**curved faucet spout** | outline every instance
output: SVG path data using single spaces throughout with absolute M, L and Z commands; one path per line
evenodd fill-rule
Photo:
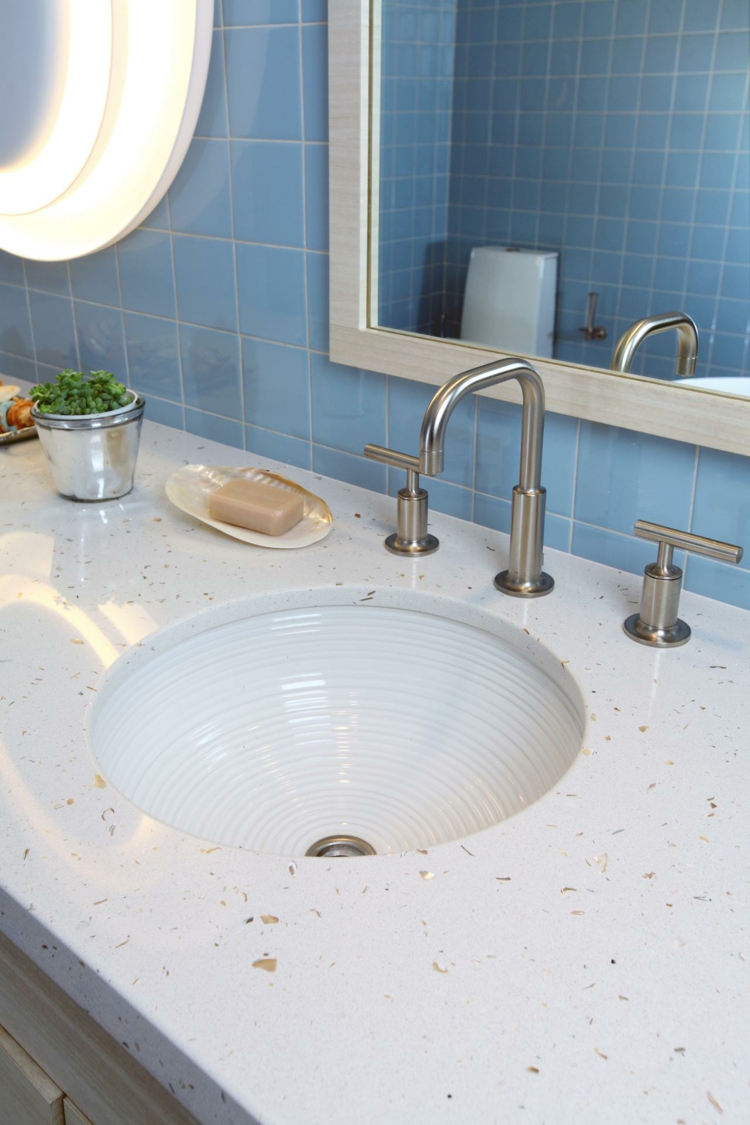
M 420 470 L 427 475 L 436 475 L 443 471 L 445 433 L 450 416 L 458 403 L 469 393 L 475 393 L 510 379 L 517 379 L 522 389 L 523 407 L 519 487 L 525 491 L 537 491 L 540 487 L 541 461 L 545 400 L 543 383 L 538 373 L 525 360 L 518 358 L 507 358 L 478 367 L 459 374 L 448 380 L 436 393 L 427 408 L 422 425 L 420 441 Z
M 513 356 L 469 370 L 450 379 L 437 391 L 426 410 L 421 428 L 419 470 L 426 475 L 436 475 L 443 470 L 445 432 L 453 410 L 466 395 L 480 391 L 510 379 L 517 379 L 522 390 L 523 408 L 519 483 L 513 488 L 508 568 L 495 577 L 495 586 L 506 593 L 520 597 L 538 597 L 551 592 L 555 581 L 542 570 L 546 490 L 540 485 L 545 398 L 543 383 L 537 371 L 525 360 Z
M 627 329 L 618 342 L 612 355 L 611 370 L 623 373 L 630 373 L 637 349 L 649 335 L 672 329 L 677 330 L 678 340 L 678 349 L 676 373 L 681 376 L 691 376 L 695 374 L 699 337 L 697 325 L 689 315 L 681 312 L 670 312 L 644 318 L 636 322 Z

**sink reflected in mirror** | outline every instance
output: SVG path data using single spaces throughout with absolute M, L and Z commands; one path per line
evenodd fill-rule
M 556 656 L 518 630 L 503 624 L 504 636 L 432 613 L 366 604 L 285 609 L 222 624 L 167 646 L 128 669 L 111 669 L 109 685 L 98 697 L 90 733 L 98 768 L 108 782 L 149 815 L 179 830 L 220 844 L 298 858 L 319 844 L 324 855 L 363 854 L 361 844 L 378 855 L 429 847 L 474 834 L 518 813 L 555 786 L 581 750 L 585 715 L 579 687 Z M 331 851 L 330 839 L 356 841 L 358 850 Z

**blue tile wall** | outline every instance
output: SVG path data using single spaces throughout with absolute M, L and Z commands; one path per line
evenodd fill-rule
M 693 315 L 702 333 L 698 372 L 738 376 L 750 367 L 747 309 L 750 296 L 748 145 L 741 146 L 742 128 L 747 129 L 750 5 L 697 0 L 588 0 L 584 3 L 514 1 L 486 8 L 472 0 L 459 0 L 452 132 L 445 312 L 457 332 L 469 252 L 476 243 L 509 243 L 560 252 L 556 358 L 607 368 L 614 341 L 635 318 L 677 307 Z M 674 339 L 651 339 L 636 358 L 634 371 L 664 378 L 675 377 Z M 585 342 L 580 333 L 590 289 L 599 292 L 597 320 L 608 328 L 608 340 Z
M 450 151 L 450 107 L 453 82 L 456 9 L 458 0 L 386 0 L 382 5 L 381 69 L 380 220 L 379 302 L 381 323 L 391 327 L 438 334 L 444 302 Z
M 437 224 L 427 233 L 430 257 L 415 237 L 411 216 L 418 179 L 408 154 L 383 146 L 385 236 L 401 239 L 394 251 L 386 241 L 380 316 L 382 324 L 413 330 L 458 333 L 468 258 L 473 245 L 494 243 L 557 250 L 560 255 L 555 357 L 592 366 L 608 367 L 614 342 L 632 321 L 650 313 L 679 308 L 691 313 L 702 331 L 698 374 L 746 374 L 750 366 L 750 336 L 746 314 L 750 296 L 750 209 L 747 128 L 750 4 L 745 0 L 578 0 L 455 0 L 452 110 L 443 114 L 450 125 L 447 211 L 432 212 Z M 404 50 L 395 31 L 384 52 L 384 137 L 402 128 L 406 142 L 420 63 L 414 49 Z M 635 372 L 674 378 L 673 338 L 650 339 L 636 357 Z M 434 4 L 384 0 L 384 26 L 402 28 L 402 40 L 414 32 L 413 10 Z M 586 343 L 581 334 L 589 291 L 599 292 L 598 319 L 608 330 L 608 339 Z M 435 289 L 441 239 L 444 247 L 442 303 Z M 433 325 L 421 314 L 426 306 Z
M 413 450 L 431 387 L 331 363 L 328 357 L 327 150 L 324 128 L 326 66 L 323 1 L 232 0 L 218 16 L 207 97 L 191 152 L 167 197 L 140 228 L 113 247 L 67 264 L 25 262 L 0 252 L 0 372 L 9 378 L 48 379 L 63 365 L 110 366 L 146 395 L 149 418 L 248 450 L 259 460 L 273 458 L 384 492 L 401 488 L 403 475 L 361 457 L 365 440 Z M 548 490 L 547 545 L 637 572 L 653 552 L 630 534 L 634 517 L 647 517 L 750 546 L 750 459 L 549 414 L 545 435 L 544 475 Z M 444 476 L 429 483 L 433 508 L 507 532 L 518 458 L 519 414 L 517 406 L 483 398 L 461 402 L 451 423 Z M 228 135 L 227 82 L 240 100 L 248 49 L 261 64 L 271 56 L 244 45 L 223 49 L 236 31 L 271 31 L 279 27 L 296 38 L 302 97 L 242 118 L 243 136 Z M 689 558 L 685 580 L 688 588 L 750 609 L 750 549 L 740 568 Z M 560 17 L 606 29 L 612 4 L 559 4 Z M 630 0 L 614 9 L 624 35 L 641 36 L 650 7 Z M 719 323 L 730 336 L 747 330 L 747 304 L 737 298 L 722 305 Z M 508 34 L 519 27 L 519 4 L 501 4 L 499 17 Z M 544 22 L 528 21 L 529 43 L 543 43 Z M 736 20 L 739 9 L 724 2 L 722 20 Z M 440 19 L 448 9 L 434 2 L 429 9 Z M 650 203 L 646 193 L 639 198 L 646 217 Z M 475 18 L 487 18 L 477 2 Z

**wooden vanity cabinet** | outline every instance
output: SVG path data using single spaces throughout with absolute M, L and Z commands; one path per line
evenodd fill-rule
M 4 935 L 0 934 L 0 1125 L 199 1125 L 198 1121 L 131 1057 L 127 1050 L 103 1030 Z

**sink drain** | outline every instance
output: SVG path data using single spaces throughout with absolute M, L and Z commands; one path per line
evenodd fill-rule
M 360 838 L 344 835 L 336 835 L 322 838 L 314 843 L 306 852 L 306 856 L 331 858 L 338 857 L 349 857 L 373 855 L 377 854 L 372 846 Z

